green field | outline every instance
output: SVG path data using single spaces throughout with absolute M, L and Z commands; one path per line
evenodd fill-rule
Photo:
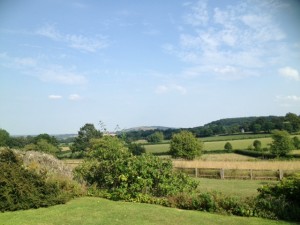
M 43 208 L 30 210 L 0 213 L 0 225 L 100 225 L 158 225 L 194 225 L 198 224 L 205 225 L 218 224 L 227 225 L 238 225 L 242 224 L 253 225 L 281 225 L 296 224 L 287 222 L 268 220 L 257 218 L 252 218 L 220 215 L 195 211 L 188 211 L 154 205 L 134 203 L 118 202 L 111 201 L 99 198 L 93 198 L 86 197 L 82 198 L 76 199 L 64 205 L 59 205 L 47 208 Z
M 256 139 L 251 139 L 233 140 L 229 142 L 233 145 L 233 149 L 246 149 L 250 146 L 252 146 L 254 140 L 260 140 L 262 144 L 262 147 L 266 147 L 272 142 L 272 138 L 260 138 Z M 207 141 L 209 142 L 204 142 L 204 146 L 203 150 L 208 151 L 224 150 L 224 146 L 227 141 Z M 167 143 L 168 144 L 161 144 L 145 145 L 146 151 L 150 153 L 160 153 L 169 151 L 169 146 L 171 146 Z
M 274 184 L 278 182 L 279 181 L 272 181 L 250 180 L 228 180 L 214 179 L 200 178 L 196 178 L 194 179 L 200 182 L 198 188 L 201 191 L 205 192 L 209 191 L 214 191 L 221 192 L 226 195 L 242 197 L 252 197 L 257 195 L 258 193 L 257 189 L 262 186 L 268 184 Z

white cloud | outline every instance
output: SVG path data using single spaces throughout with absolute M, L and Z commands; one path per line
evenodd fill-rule
M 198 2 L 192 5 L 185 5 L 187 6 L 191 6 L 190 11 L 190 12 L 185 15 L 184 18 L 186 22 L 187 23 L 193 26 L 199 26 L 207 24 L 207 23 L 209 19 L 207 8 L 207 5 L 205 1 L 198 1 Z
M 49 95 L 48 98 L 52 100 L 57 100 L 62 99 L 62 96 L 60 95 Z
M 77 49 L 88 52 L 95 52 L 101 49 L 108 47 L 108 43 L 107 38 L 106 38 L 102 36 L 98 36 L 94 38 L 88 37 L 82 35 L 68 34 L 63 34 L 57 30 L 54 26 L 50 25 L 46 25 L 36 31 L 36 34 L 42 36 L 49 38 L 54 41 L 65 43 L 70 47 L 76 49 Z
M 282 67 L 284 68 L 280 68 L 278 71 L 281 76 L 288 78 L 293 80 L 300 81 L 300 76 L 299 71 L 293 68 L 289 67 Z
M 200 2 L 185 4 L 185 7 L 190 9 L 183 18 L 186 24 L 179 35 L 179 40 L 177 45 L 171 43 L 164 45 L 164 49 L 169 53 L 174 55 L 184 62 L 191 64 L 195 67 L 204 67 L 207 69 L 201 73 L 209 73 L 213 76 L 217 76 L 222 75 L 226 80 L 226 76 L 238 78 L 242 78 L 246 76 L 257 76 L 258 72 L 271 67 L 274 63 L 278 61 L 287 53 L 287 49 L 282 41 L 286 38 L 285 34 L 275 21 L 276 14 L 277 10 L 280 5 L 269 1 L 263 3 L 247 1 L 243 1 L 233 5 L 228 5 L 223 8 L 214 8 L 210 5 L 210 1 L 198 1 Z
M 49 82 L 62 84 L 73 85 L 85 85 L 88 81 L 84 75 L 78 72 L 73 68 L 66 68 L 60 65 L 49 65 L 41 62 L 37 59 L 26 57 L 21 58 L 19 57 L 12 57 L 5 53 L 0 53 L 0 60 L 1 58 L 0 64 L 8 68 L 20 71 L 21 73 L 33 76 L 44 82 Z
M 183 86 L 175 84 L 171 84 L 173 85 L 160 85 L 156 88 L 155 92 L 158 94 L 163 94 L 171 92 L 177 92 L 183 95 L 187 93 L 187 91 Z
M 300 102 L 300 96 L 292 95 L 288 95 L 290 96 L 276 96 L 276 99 L 282 101 L 298 102 Z
M 82 98 L 80 95 L 76 94 L 73 94 L 69 95 L 69 100 L 76 101 L 83 99 Z

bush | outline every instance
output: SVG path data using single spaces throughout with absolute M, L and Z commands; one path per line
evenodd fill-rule
M 242 200 L 238 198 L 225 196 L 223 194 L 215 192 L 209 192 L 205 193 L 192 194 L 188 193 L 180 193 L 174 196 L 168 198 L 170 206 L 183 209 L 194 210 L 223 213 L 232 215 L 245 216 L 253 216 L 254 214 L 252 200 L 246 201 L 248 200 Z
M 258 197 L 257 204 L 257 209 L 260 213 L 261 216 L 263 216 L 280 219 L 300 221 L 300 174 L 296 174 L 296 175 L 283 179 L 280 183 L 276 185 L 272 185 L 264 186 L 258 190 L 260 193 Z
M 0 211 L 10 211 L 24 209 L 43 207 L 64 203 L 68 200 L 68 196 L 63 193 L 54 181 L 46 181 L 45 177 L 34 172 L 29 170 L 25 169 L 20 160 L 12 151 L 7 149 L 0 152 L 0 198 Z
M 226 142 L 225 146 L 224 144 L 224 149 L 228 151 L 232 150 L 233 148 L 231 143 L 230 142 Z
M 134 199 L 141 195 L 145 195 L 157 197 L 161 197 L 176 194 L 176 193 L 185 191 L 190 192 L 196 189 L 197 183 L 186 175 L 173 172 L 172 167 L 172 162 L 169 160 L 164 160 L 152 155 L 144 154 L 140 156 L 133 156 L 123 144 L 120 140 L 115 137 L 104 136 L 104 137 L 93 141 L 89 156 L 82 165 L 76 168 L 76 175 L 77 179 L 87 182 L 88 185 L 95 186 L 100 189 L 105 190 L 109 197 L 116 200 L 121 199 L 129 200 Z

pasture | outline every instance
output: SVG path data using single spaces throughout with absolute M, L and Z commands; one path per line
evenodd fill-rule
M 223 193 L 224 195 L 231 196 L 236 196 L 241 198 L 252 197 L 257 196 L 258 192 L 257 189 L 263 186 L 264 185 L 271 184 L 275 184 L 279 181 L 272 181 L 250 180 L 225 180 L 217 179 L 199 178 L 195 178 L 195 180 L 199 181 L 199 183 L 198 190 L 202 192 L 208 192 L 215 191 Z
M 255 218 L 228 216 L 208 213 L 195 211 L 188 211 L 154 205 L 111 201 L 99 198 L 84 197 L 73 200 L 64 205 L 59 205 L 47 208 L 43 208 L 12 212 L 0 213 L 0 225 L 83 225 L 99 225 L 97 224 L 106 225 L 179 225 L 183 224 L 188 225 L 212 225 L 210 224 L 235 225 L 245 224 L 250 225 L 290 225 L 297 224 L 283 221 L 277 221 Z

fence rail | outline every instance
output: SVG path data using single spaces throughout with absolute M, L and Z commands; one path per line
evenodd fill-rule
M 193 177 L 202 178 L 226 179 L 232 179 L 255 180 L 281 180 L 285 177 L 300 171 L 298 170 L 266 170 L 244 169 L 235 169 L 213 168 L 192 168 L 178 167 L 173 168 L 178 171 L 181 171 Z

